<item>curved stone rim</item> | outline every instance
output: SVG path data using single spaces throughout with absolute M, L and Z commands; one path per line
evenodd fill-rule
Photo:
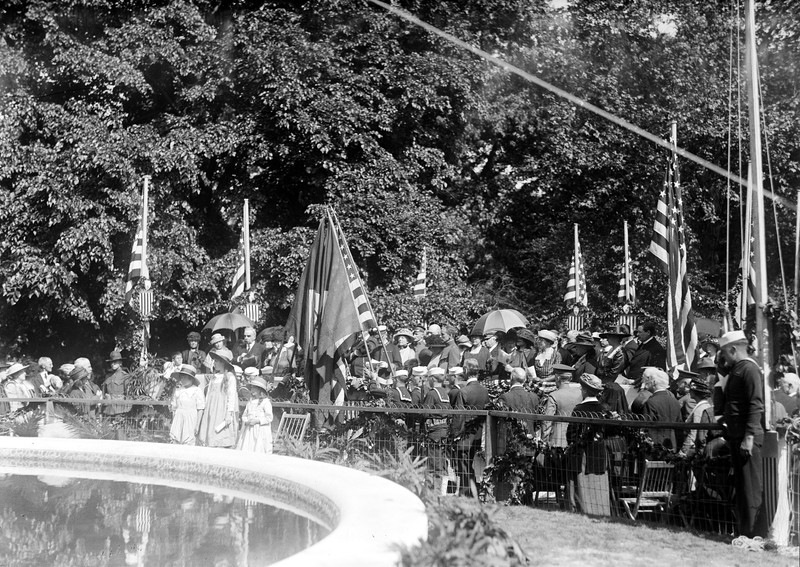
M 17 468 L 55 471 L 63 468 L 81 475 L 98 477 L 115 471 L 130 474 L 154 484 L 187 484 L 226 491 L 234 495 L 281 506 L 310 517 L 331 528 L 330 534 L 309 548 L 274 564 L 283 567 L 311 565 L 372 566 L 394 565 L 398 563 L 400 547 L 414 545 L 427 537 L 427 518 L 423 503 L 408 490 L 388 480 L 348 468 L 299 458 L 249 453 L 231 450 L 123 441 L 0 437 L 0 462 L 6 472 Z

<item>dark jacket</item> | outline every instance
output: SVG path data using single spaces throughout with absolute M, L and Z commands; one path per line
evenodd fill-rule
M 539 405 L 539 399 L 537 395 L 521 386 L 514 385 L 506 392 L 499 397 L 512 411 L 524 413 L 538 413 Z M 527 433 L 534 434 L 536 427 L 536 421 L 530 419 L 522 421 Z
M 644 367 L 649 366 L 666 369 L 666 351 L 654 337 L 639 346 L 639 348 L 635 351 L 628 367 L 627 374 L 628 378 L 638 382 L 641 379 Z
M 266 349 L 264 345 L 260 341 L 255 341 L 248 350 L 246 350 L 239 352 L 236 358 L 238 365 L 242 368 L 254 367 L 261 368 L 263 364 L 263 360 Z
M 451 429 L 455 437 L 462 437 L 461 445 L 469 445 L 474 439 L 479 439 L 482 432 L 482 425 L 485 420 L 485 417 L 475 416 L 467 416 L 456 415 L 453 420 L 453 425 Z M 473 380 L 462 386 L 459 391 L 459 400 L 460 406 L 453 406 L 469 409 L 484 409 L 488 403 L 489 397 L 487 388 L 478 382 Z
M 678 423 L 683 422 L 680 405 L 676 398 L 668 390 L 662 390 L 653 393 L 647 400 L 644 405 L 644 414 L 649 420 L 666 423 Z M 676 434 L 674 429 L 662 428 L 657 429 L 650 429 L 649 434 L 654 443 L 660 444 L 675 451 L 679 448 L 676 442 Z
M 723 422 L 725 427 L 724 434 L 725 438 L 731 440 L 740 440 L 746 435 L 753 435 L 755 442 L 759 443 L 763 441 L 764 432 L 762 423 L 764 418 L 764 409 L 762 379 L 760 370 L 754 361 L 749 358 L 736 363 L 729 374 L 727 384 L 724 391 Z

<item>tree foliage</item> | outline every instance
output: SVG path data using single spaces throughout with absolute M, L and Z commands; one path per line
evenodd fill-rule
M 284 322 L 323 203 L 335 206 L 378 313 L 391 325 L 444 321 L 466 326 L 486 308 L 517 307 L 539 321 L 551 321 L 561 306 L 571 248 L 572 223 L 579 223 L 593 311 L 611 312 L 622 258 L 622 220 L 629 220 L 636 278 L 644 312 L 662 313 L 664 280 L 647 261 L 647 247 L 667 156 L 658 148 L 373 6 L 354 0 L 256 3 L 197 0 L 13 0 L 0 7 L 0 348 L 72 353 L 132 345 L 140 320 L 122 297 L 138 213 L 142 176 L 151 174 L 150 267 L 156 301 L 152 330 L 156 349 L 177 345 L 184 331 L 233 306 L 229 298 L 244 197 L 251 200 L 253 292 L 264 306 L 262 325 Z M 671 119 L 678 122 L 680 146 L 724 167 L 728 160 L 729 78 L 733 14 L 728 3 L 663 0 L 566 2 L 495 0 L 418 2 L 409 0 L 399 4 L 432 23 L 654 133 L 666 136 Z M 718 316 L 724 303 L 726 271 L 737 274 L 740 231 L 739 188 L 692 164 L 681 163 L 695 304 L 700 314 Z M 758 9 L 763 91 L 774 191 L 789 198 L 798 181 L 798 19 L 792 6 L 766 1 Z M 430 296 L 416 303 L 409 290 L 423 249 L 429 250 Z M 794 243 L 790 210 L 777 209 L 783 255 L 790 259 Z M 770 227 L 772 261 L 778 259 L 774 225 Z M 733 170 L 739 157 L 734 111 Z M 741 139 L 743 162 L 747 157 L 747 134 Z

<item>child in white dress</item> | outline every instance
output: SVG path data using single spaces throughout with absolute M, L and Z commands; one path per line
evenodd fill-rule
M 250 378 L 248 385 L 251 394 L 251 398 L 246 407 L 242 416 L 242 426 L 237 445 L 237 450 L 271 454 L 273 450 L 271 423 L 273 419 L 273 411 L 271 403 L 268 397 L 268 392 L 271 387 L 263 377 L 256 376 Z
M 198 426 L 205 408 L 205 396 L 198 386 L 199 382 L 196 376 L 196 370 L 193 365 L 183 364 L 173 371 L 173 375 L 180 380 L 180 384 L 176 389 L 170 403 L 170 408 L 174 414 L 170 430 L 171 441 L 178 444 L 195 445 Z

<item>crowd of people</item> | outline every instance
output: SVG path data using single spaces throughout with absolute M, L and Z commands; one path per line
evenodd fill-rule
M 800 413 L 800 381 L 790 361 L 777 369 L 777 389 L 772 393 L 772 424 L 764 424 L 763 375 L 751 357 L 745 333 L 735 332 L 702 341 L 691 369 L 667 369 L 665 352 L 652 322 L 643 322 L 632 332 L 625 324 L 605 332 L 516 329 L 469 336 L 448 325 L 397 329 L 393 334 L 384 326 L 377 327 L 353 347 L 348 357 L 343 394 L 346 401 L 431 410 L 424 414 L 401 414 L 404 426 L 412 433 L 423 436 L 429 442 L 429 463 L 442 483 L 447 475 L 445 445 L 455 452 L 460 486 L 475 493 L 476 475 L 469 465 L 482 444 L 482 419 L 436 410 L 483 409 L 494 403 L 511 411 L 549 416 L 643 419 L 665 425 L 647 430 L 654 444 L 680 456 L 727 446 L 734 466 L 742 534 L 756 534 L 761 495 L 753 488 L 761 484 L 760 454 L 765 428 Z M 192 331 L 187 337 L 187 348 L 174 354 L 164 366 L 160 379 L 175 382 L 170 404 L 173 415 L 170 438 L 177 443 L 236 448 L 267 453 L 272 452 L 272 400 L 287 400 L 293 392 L 287 385 L 303 372 L 303 353 L 293 340 L 278 340 L 248 327 L 232 346 L 221 332 L 210 335 L 208 352 L 200 350 L 201 334 Z M 107 373 L 98 381 L 86 357 L 55 368 L 48 357 L 4 364 L 0 398 L 59 396 L 87 400 L 73 405 L 81 413 L 96 411 L 91 401 L 103 398 L 102 413 L 113 417 L 130 411 L 130 405 L 111 403 L 126 398 L 130 376 L 124 369 L 122 353 L 115 351 L 106 359 Z M 583 447 L 584 456 L 597 437 L 597 426 L 529 418 L 519 420 L 527 437 L 555 448 Z M 668 425 L 678 423 L 721 423 L 722 435 L 703 429 L 675 429 Z M 0 415 L 24 411 L 26 401 L 0 401 Z M 592 458 L 580 460 L 578 474 L 592 474 Z M 625 441 L 612 433 L 602 440 L 606 448 Z M 580 508 L 579 486 L 572 498 Z M 243 413 L 240 409 L 241 400 L 248 400 Z

